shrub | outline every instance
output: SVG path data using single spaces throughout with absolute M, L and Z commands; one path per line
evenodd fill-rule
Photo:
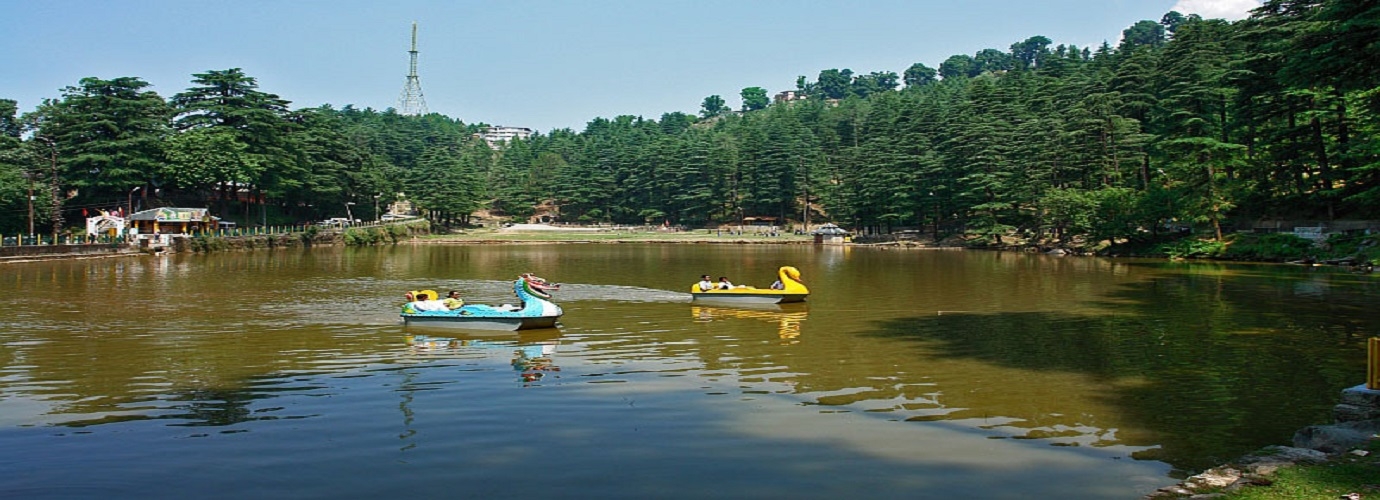
M 1219 257 L 1235 260 L 1262 261 L 1285 261 L 1309 259 L 1315 256 L 1317 251 L 1312 241 L 1289 233 L 1269 233 L 1265 234 L 1245 234 L 1235 235 Z
M 225 239 L 212 236 L 197 236 L 190 239 L 190 250 L 194 252 L 199 252 L 222 251 L 230 248 L 230 244 Z
M 368 230 L 353 228 L 348 228 L 343 233 L 343 239 L 345 244 L 349 246 L 359 246 L 370 245 L 374 243 L 373 236 Z
M 313 226 L 308 226 L 300 233 L 300 237 L 303 244 L 307 246 L 310 246 L 320 232 L 319 226 L 311 225 Z
M 1185 238 L 1158 245 L 1153 252 L 1166 255 L 1171 258 L 1215 258 L 1221 255 L 1226 245 L 1224 242 L 1211 240 L 1202 240 L 1194 238 Z
M 1333 235 L 1326 241 L 1325 246 L 1329 256 L 1339 259 L 1349 259 L 1359 263 L 1364 263 L 1372 265 L 1380 265 L 1380 234 L 1372 235 Z

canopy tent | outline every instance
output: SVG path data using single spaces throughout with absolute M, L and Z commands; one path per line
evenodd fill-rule
M 850 232 L 832 223 L 826 223 L 811 231 L 810 234 L 816 235 L 837 236 L 844 236 L 850 234 Z

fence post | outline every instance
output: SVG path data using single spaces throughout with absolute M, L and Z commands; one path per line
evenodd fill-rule
M 1368 339 L 1368 369 L 1366 387 L 1371 390 L 1380 390 L 1380 338 L 1373 337 Z

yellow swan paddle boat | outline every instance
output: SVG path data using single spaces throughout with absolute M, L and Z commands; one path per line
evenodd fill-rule
M 783 285 L 782 289 L 762 288 L 740 285 L 730 289 L 721 289 L 701 290 L 698 284 L 691 285 L 692 301 L 697 302 L 701 301 L 728 304 L 775 304 L 799 302 L 805 301 L 809 294 L 809 290 L 800 280 L 800 271 L 793 266 L 781 266 L 778 271 L 779 280 Z

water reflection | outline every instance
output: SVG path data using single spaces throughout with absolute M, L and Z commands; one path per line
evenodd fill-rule
M 525 331 L 507 335 L 453 333 L 449 336 L 424 335 L 416 333 L 417 329 L 409 329 L 404 341 L 414 352 L 426 354 L 430 356 L 449 355 L 465 358 L 475 357 L 486 358 L 497 356 L 509 358 L 508 363 L 527 387 L 560 370 L 552 359 L 559 345 L 560 330 L 554 328 Z
M 790 340 L 799 337 L 801 333 L 801 323 L 808 318 L 808 311 L 803 304 L 761 304 L 759 305 L 746 305 L 734 307 L 715 307 L 696 305 L 691 307 L 691 316 L 698 322 L 709 322 L 742 319 L 768 321 L 776 324 L 778 337 L 783 340 Z

